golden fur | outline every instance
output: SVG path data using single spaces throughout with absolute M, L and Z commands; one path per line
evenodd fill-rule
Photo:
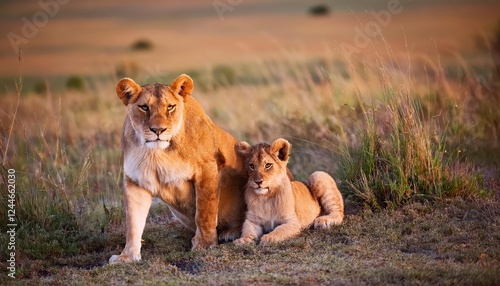
M 248 208 L 242 230 L 242 237 L 233 242 L 238 245 L 254 242 L 260 238 L 260 244 L 263 245 L 284 240 L 298 234 L 303 229 L 313 224 L 315 228 L 325 228 L 342 223 L 344 215 L 344 206 L 342 197 L 332 177 L 324 172 L 315 172 L 309 177 L 308 185 L 291 179 L 287 167 L 291 146 L 287 140 L 279 138 L 270 145 L 263 143 L 251 147 L 247 142 L 241 142 L 238 146 L 238 152 L 246 157 L 249 177 L 245 192 L 245 200 Z
M 192 250 L 210 247 L 216 245 L 218 240 L 217 231 L 220 239 L 229 240 L 239 237 L 244 218 L 245 206 L 242 193 L 247 179 L 243 156 L 236 153 L 237 140 L 213 123 L 196 100 L 190 96 L 194 88 L 193 80 L 188 75 L 181 75 L 169 85 L 159 84 L 149 84 L 141 87 L 131 79 L 125 78 L 119 81 L 116 88 L 117 95 L 127 108 L 127 116 L 123 127 L 122 150 L 124 161 L 124 198 L 126 217 L 126 246 L 120 255 L 112 255 L 109 263 L 136 261 L 140 260 L 141 238 L 153 196 L 157 196 L 166 202 L 173 214 L 185 225 L 196 232 L 192 242 Z

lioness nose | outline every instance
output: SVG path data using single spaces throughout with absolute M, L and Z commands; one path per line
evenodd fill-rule
M 160 135 L 162 133 L 167 129 L 165 128 L 151 128 L 149 129 L 157 135 Z
M 262 180 L 254 180 L 255 183 L 260 186 L 260 184 L 264 181 Z

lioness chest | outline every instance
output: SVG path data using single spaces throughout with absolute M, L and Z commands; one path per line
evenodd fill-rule
M 162 150 L 150 150 L 143 148 L 137 148 L 126 153 L 124 156 L 124 172 L 127 176 L 141 187 L 149 191 L 154 196 L 159 195 L 162 187 L 166 185 L 180 188 L 183 183 L 192 179 L 194 175 L 194 170 L 188 163 L 181 159 L 179 155 L 175 153 Z

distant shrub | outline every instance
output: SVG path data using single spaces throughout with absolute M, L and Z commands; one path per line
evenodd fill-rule
M 43 82 L 37 82 L 33 87 L 33 91 L 36 93 L 41 95 L 46 93 L 48 89 L 46 82 L 42 81 Z
M 328 6 L 324 4 L 317 4 L 319 5 L 312 6 L 309 10 L 309 14 L 313 15 L 314 16 L 323 16 L 329 14 L 330 10 Z
M 139 40 L 138 40 L 132 44 L 131 49 L 135 51 L 139 51 L 152 50 L 153 48 L 153 43 L 150 41 L 146 39 L 141 39 Z
M 72 76 L 68 78 L 66 82 L 66 87 L 67 89 L 81 91 L 85 89 L 85 83 L 83 78 L 79 76 Z

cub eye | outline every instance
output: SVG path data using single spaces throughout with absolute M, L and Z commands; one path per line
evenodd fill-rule
M 176 105 L 168 105 L 167 107 L 167 111 L 170 113 L 171 112 L 175 109 Z
M 270 163 L 266 163 L 265 168 L 267 170 L 269 170 L 273 165 Z
M 254 170 L 255 168 L 254 164 L 250 163 L 249 166 L 250 170 Z
M 146 105 L 142 105 L 138 106 L 141 110 L 146 111 L 146 112 L 149 111 L 149 107 Z

